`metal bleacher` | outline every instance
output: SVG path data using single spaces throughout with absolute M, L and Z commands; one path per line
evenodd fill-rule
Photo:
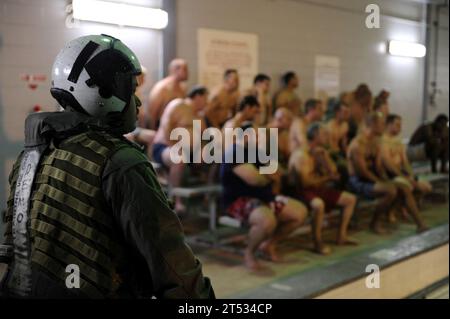
M 247 230 L 245 225 L 238 220 L 226 215 L 221 214 L 221 210 L 219 205 L 222 188 L 221 184 L 209 184 L 193 185 L 171 188 L 164 182 L 164 178 L 161 172 L 162 168 L 157 163 L 152 163 L 156 171 L 169 198 L 180 197 L 187 201 L 188 213 L 198 216 L 208 218 L 208 231 L 191 236 L 191 240 L 197 243 L 204 244 L 215 247 L 224 247 L 238 238 L 243 239 Z M 429 181 L 434 186 L 434 192 L 444 196 L 445 200 L 448 200 L 448 175 L 444 174 L 431 174 L 428 163 L 421 162 L 419 163 L 413 163 L 413 170 L 421 179 Z M 369 212 L 376 205 L 374 200 L 359 199 L 353 221 L 356 226 L 361 214 Z M 294 235 L 309 233 L 311 229 L 311 215 L 305 224 L 296 231 Z M 340 214 L 340 210 L 338 208 L 325 216 L 324 227 L 328 226 L 332 218 L 337 218 Z M 204 198 L 204 201 L 192 201 L 196 198 Z M 205 210 L 205 202 L 207 210 Z
M 187 214 L 194 214 L 201 217 L 207 217 L 209 220 L 208 227 L 210 234 L 214 236 L 217 231 L 217 223 L 219 210 L 219 202 L 222 191 L 222 186 L 219 184 L 188 185 L 180 187 L 170 187 L 167 182 L 166 177 L 166 173 L 164 169 L 160 164 L 152 162 L 153 167 L 157 173 L 159 182 L 169 198 L 169 199 L 173 200 L 175 196 L 184 199 L 187 203 Z M 205 201 L 199 203 L 192 200 L 200 197 L 204 197 Z M 204 210 L 204 204 L 206 200 L 207 210 Z
M 427 162 L 412 162 L 412 166 L 414 174 L 419 177 L 420 180 L 428 181 L 433 187 L 432 194 L 442 195 L 446 201 L 448 201 L 449 195 L 449 182 L 448 184 L 449 175 L 441 173 L 431 173 L 430 164 Z

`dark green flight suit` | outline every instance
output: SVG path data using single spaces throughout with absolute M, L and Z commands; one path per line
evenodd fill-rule
M 144 298 L 154 296 L 158 298 L 214 298 L 214 293 L 208 278 L 203 277 L 200 263 L 185 243 L 181 224 L 172 209 L 156 178 L 153 168 L 140 149 L 125 140 L 122 136 L 93 122 L 89 117 L 76 113 L 59 112 L 36 115 L 26 122 L 26 145 L 37 145 L 45 140 L 47 146 L 39 161 L 31 190 L 29 209 L 29 229 L 31 277 L 31 287 L 27 297 L 51 298 Z M 6 224 L 6 244 L 14 244 L 13 232 L 14 198 L 21 159 L 20 155 L 10 176 L 11 192 L 4 220 Z M 79 269 L 79 288 L 66 288 L 67 265 L 76 265 Z M 19 282 L 10 270 L 2 288 L 7 295 L 13 296 Z

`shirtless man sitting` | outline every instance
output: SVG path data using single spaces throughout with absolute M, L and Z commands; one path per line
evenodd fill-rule
M 209 102 L 205 110 L 204 120 L 206 128 L 216 128 L 220 130 L 223 126 L 224 124 L 224 120 L 225 118 L 225 123 L 228 118 L 227 114 L 228 114 L 227 110 L 224 108 L 220 107 L 213 109 L 211 108 Z
M 293 115 L 289 109 L 285 108 L 278 108 L 275 113 L 272 120 L 268 123 L 267 128 L 278 128 L 278 148 L 279 152 L 278 156 L 280 165 L 286 168 L 289 160 L 290 155 L 289 138 L 289 131 L 292 124 L 293 119 Z
M 385 234 L 386 231 L 381 224 L 381 218 L 391 207 L 395 206 L 395 200 L 402 199 L 408 212 L 413 218 L 418 228 L 418 233 L 427 229 L 420 217 L 417 206 L 410 190 L 402 184 L 397 183 L 390 181 L 384 169 L 381 150 L 380 139 L 384 131 L 384 118 L 381 112 L 376 113 L 370 113 L 366 116 L 364 129 L 351 143 L 349 147 L 347 160 L 350 177 L 349 182 L 351 191 L 359 195 L 369 198 L 380 197 L 381 198 L 375 210 L 371 224 L 371 229 L 378 234 Z
M 248 244 L 244 255 L 246 267 L 254 272 L 264 268 L 255 256 L 256 250 L 261 249 L 273 261 L 279 261 L 280 257 L 276 250 L 278 242 L 286 237 L 303 224 L 307 215 L 307 211 L 304 205 L 298 201 L 281 195 L 275 195 L 272 190 L 272 184 L 280 181 L 280 174 L 277 172 L 271 175 L 261 174 L 258 168 L 262 167 L 260 163 L 252 163 L 240 162 L 227 163 L 223 161 L 220 167 L 220 178 L 224 189 L 223 196 L 224 207 L 227 213 L 234 218 L 238 219 L 243 223 L 249 225 Z M 236 160 L 236 151 L 243 151 L 246 155 L 247 139 L 243 138 L 238 140 L 233 146 L 226 150 L 225 155 L 232 151 Z M 241 127 L 244 131 L 248 128 L 252 128 L 252 124 L 245 124 Z
M 288 109 L 296 116 L 303 116 L 303 111 L 301 108 L 301 100 L 295 92 L 299 85 L 299 79 L 297 75 L 293 72 L 288 72 L 283 75 L 281 80 L 282 86 L 281 90 L 276 93 L 274 97 L 274 106 L 275 110 L 283 107 Z
M 328 145 L 330 149 L 331 154 L 334 155 L 335 154 L 345 158 L 347 150 L 348 144 L 348 134 L 349 126 L 348 122 L 350 118 L 350 111 L 349 106 L 345 104 L 341 101 L 335 107 L 335 114 L 333 118 L 327 123 L 326 128 L 328 132 Z
M 271 120 L 272 116 L 272 103 L 270 98 L 268 94 L 270 90 L 271 78 L 265 74 L 259 74 L 254 77 L 253 87 L 246 91 L 244 95 L 252 95 L 257 98 L 260 105 L 260 113 L 257 118 L 255 122 L 256 126 L 263 126 Z
M 309 125 L 315 122 L 322 120 L 324 113 L 323 103 L 319 100 L 315 99 L 309 99 L 305 104 L 305 117 L 295 117 L 291 126 L 289 136 L 289 145 L 291 153 L 307 144 L 306 136 L 306 132 Z
M 237 128 L 241 127 L 243 123 L 248 122 L 253 124 L 260 113 L 260 106 L 259 102 L 256 97 L 252 95 L 248 95 L 241 100 L 239 104 L 237 113 L 223 125 L 223 129 L 228 128 Z
M 383 114 L 386 120 L 387 118 L 390 113 L 390 108 L 388 98 L 389 100 L 390 92 L 386 91 L 387 90 L 383 90 L 375 97 L 373 107 L 373 111 L 383 113 Z
M 372 105 L 373 99 L 372 92 L 366 84 L 360 84 L 355 91 L 351 93 L 350 104 L 350 112 L 349 129 L 348 138 L 349 142 L 353 140 L 363 128 L 365 120 L 366 115 L 372 112 Z
M 186 99 L 177 99 L 171 102 L 166 108 L 161 119 L 161 124 L 154 139 L 153 150 L 153 160 L 158 163 L 169 169 L 169 183 L 171 187 L 179 187 L 181 182 L 186 163 L 174 163 L 171 158 L 170 153 L 171 146 L 177 143 L 177 140 L 170 140 L 170 135 L 173 129 L 178 128 L 186 128 L 190 133 L 192 138 L 193 124 L 193 120 L 198 119 L 202 119 L 203 115 L 203 111 L 207 104 L 208 91 L 205 87 L 197 86 L 191 90 Z M 176 198 L 175 209 L 178 213 L 184 210 L 180 198 Z M 192 150 L 196 147 L 191 141 Z
M 174 59 L 169 65 L 169 75 L 165 78 L 155 84 L 149 95 L 149 102 L 146 110 L 145 111 L 145 117 L 150 129 L 158 130 L 160 124 L 160 120 L 166 106 L 173 100 L 179 98 L 186 98 L 186 90 L 183 84 L 188 78 L 188 70 L 187 61 L 180 59 Z
M 347 169 L 346 156 L 348 145 L 348 138 L 350 114 L 350 107 L 342 100 L 335 106 L 334 113 L 334 117 L 330 119 L 326 126 L 328 138 L 328 145 L 331 157 L 335 162 L 342 179 L 338 183 L 341 188 L 345 187 L 348 181 L 348 173 Z
M 419 181 L 414 174 L 408 158 L 406 154 L 406 146 L 404 145 L 399 137 L 402 127 L 402 119 L 399 115 L 393 114 L 389 114 L 386 120 L 386 130 L 382 140 L 382 160 L 388 174 L 391 178 L 405 184 L 413 190 L 421 195 L 423 195 L 432 191 L 432 187 L 430 183 L 425 181 Z
M 339 179 L 339 175 L 337 169 L 327 151 L 324 147 L 326 142 L 325 128 L 319 123 L 314 123 L 308 128 L 307 135 L 308 144 L 293 153 L 289 162 L 289 173 L 299 179 L 297 180 L 298 189 L 298 198 L 309 205 L 312 211 L 313 219 L 313 236 L 315 247 L 315 251 L 320 254 L 329 254 L 331 251 L 329 247 L 323 244 L 322 237 L 322 231 L 324 214 L 337 207 L 343 208 L 342 212 L 340 226 L 336 242 L 338 245 L 357 244 L 354 240 L 349 239 L 347 235 L 347 230 L 357 202 L 355 195 L 347 192 L 342 192 L 334 189 L 329 183 Z
M 208 118 L 214 121 L 213 126 L 216 127 L 221 127 L 227 120 L 235 115 L 239 100 L 239 75 L 237 70 L 233 69 L 227 69 L 224 73 L 222 86 L 215 92 L 211 94 L 210 101 L 206 111 Z

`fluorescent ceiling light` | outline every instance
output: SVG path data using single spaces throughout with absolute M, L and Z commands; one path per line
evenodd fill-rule
M 395 41 L 391 40 L 393 41 L 389 41 L 388 50 L 389 54 L 398 56 L 409 57 L 415 57 L 420 58 L 425 56 L 426 54 L 426 48 L 423 44 L 409 42 Z
M 119 25 L 124 26 L 130 26 L 157 29 L 164 29 L 168 23 L 168 14 L 164 10 L 121 3 L 93 0 L 73 0 L 72 4 L 73 8 L 73 15 L 74 19 L 92 21 Z

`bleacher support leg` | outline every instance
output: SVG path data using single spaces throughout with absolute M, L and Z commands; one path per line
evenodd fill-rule
M 215 196 L 211 195 L 208 196 L 209 208 L 209 227 L 212 234 L 216 234 L 217 227 L 216 222 L 217 224 L 217 209 L 216 200 Z

